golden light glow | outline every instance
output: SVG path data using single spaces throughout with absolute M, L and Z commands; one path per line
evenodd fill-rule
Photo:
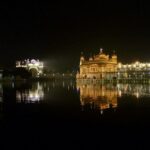
M 82 106 L 83 106 L 87 104 L 91 104 L 92 106 L 92 107 L 101 109 L 102 110 L 112 107 L 114 108 L 117 107 L 117 91 L 116 87 L 115 87 L 112 85 L 95 85 L 91 84 L 87 85 L 78 84 L 77 87 L 77 89 L 80 89 L 80 101 Z
M 97 108 L 101 110 L 101 114 L 103 114 L 103 111 L 106 109 L 112 108 L 116 108 L 118 104 L 118 97 L 122 97 L 128 95 L 132 96 L 138 99 L 145 96 L 148 97 L 150 97 L 150 90 L 149 85 L 145 84 L 146 85 L 130 84 L 118 84 L 115 86 L 111 84 L 86 84 L 78 83 L 77 86 L 77 88 L 80 92 L 80 103 L 83 108 L 82 107 L 82 111 L 86 105 L 90 105 L 90 108 L 93 109 Z
M 17 90 L 16 93 L 16 98 L 17 102 L 18 102 L 33 103 L 38 102 L 42 100 L 44 96 L 44 93 L 42 87 L 39 83 L 37 83 L 33 85 L 32 89 L 27 90 L 23 91 L 21 91 Z
M 100 53 L 91 57 L 87 60 L 85 60 L 84 56 L 81 56 L 80 61 L 80 72 L 78 72 L 76 77 L 78 78 L 76 79 L 81 79 L 85 78 L 90 79 L 99 79 L 114 78 L 115 76 L 115 74 L 113 73 L 117 72 L 117 55 L 113 54 L 111 58 L 110 59 L 109 55 L 106 55 L 105 52 L 104 54 L 102 49 L 100 49 Z
M 37 73 L 37 75 L 39 75 L 43 74 L 44 63 L 38 60 L 32 59 L 31 60 L 27 59 L 27 60 L 20 61 L 16 61 L 16 68 L 25 68 L 30 71 L 30 70 L 35 69 L 36 69 Z

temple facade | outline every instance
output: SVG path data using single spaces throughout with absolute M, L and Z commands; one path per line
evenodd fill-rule
M 79 71 L 76 76 L 77 79 L 95 79 L 106 80 L 115 79 L 117 76 L 117 55 L 115 53 L 111 56 L 107 55 L 103 52 L 103 48 L 102 50 L 101 48 L 99 54 L 95 55 L 87 60 L 83 55 L 80 58 L 80 60 Z

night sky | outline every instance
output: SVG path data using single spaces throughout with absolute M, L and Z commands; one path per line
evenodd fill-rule
M 52 1 L 46 2 L 43 1 L 39 2 L 30 0 L 29 2 L 25 1 L 1 2 L 0 7 L 0 48 L 1 52 L 0 59 L 0 66 L 12 66 L 16 59 L 37 58 L 44 61 L 52 70 L 65 71 L 69 70 L 72 71 L 78 69 L 79 59 L 81 51 L 87 56 L 98 53 L 100 48 L 102 47 L 106 53 L 111 53 L 114 49 L 118 55 L 120 61 L 124 63 L 132 62 L 136 60 L 143 61 L 150 61 L 149 57 L 150 43 L 150 5 L 147 1 L 137 0 L 102 0 L 97 3 L 93 2 L 85 2 L 71 1 L 70 3 L 62 1 L 50 2 Z

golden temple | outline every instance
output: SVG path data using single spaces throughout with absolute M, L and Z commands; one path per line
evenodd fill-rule
M 106 79 L 104 80 L 110 79 L 108 80 L 116 78 L 117 66 L 117 55 L 114 53 L 111 57 L 103 52 L 103 48 L 102 50 L 101 48 L 99 54 L 95 55 L 87 60 L 85 58 L 83 55 L 80 58 L 80 62 L 79 71 L 76 76 L 77 79 Z

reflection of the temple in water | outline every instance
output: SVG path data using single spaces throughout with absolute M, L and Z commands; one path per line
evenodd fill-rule
M 83 106 L 87 104 L 89 104 L 94 108 L 98 108 L 102 110 L 105 109 L 112 107 L 114 108 L 117 107 L 117 90 L 115 86 L 111 85 L 77 85 L 77 88 L 81 89 L 80 90 L 80 98 L 81 106 Z
M 150 89 L 149 85 L 145 85 L 129 84 L 120 84 L 116 85 L 110 84 L 104 84 L 100 85 L 96 84 L 77 84 L 77 88 L 80 92 L 80 102 L 82 107 L 88 105 L 90 105 L 92 109 L 98 108 L 98 109 L 102 110 L 110 108 L 114 108 L 117 107 L 117 99 L 118 97 L 122 97 L 126 95 L 129 96 L 134 96 L 135 98 L 139 98 L 145 96 L 145 97 L 149 97 L 150 95 Z
M 118 92 L 118 96 L 121 97 L 124 95 L 131 95 L 137 97 L 135 98 L 146 97 L 150 97 L 150 88 L 149 84 L 118 84 L 117 87 Z
M 17 90 L 16 93 L 16 101 L 19 102 L 31 103 L 38 102 L 43 99 L 44 95 L 43 89 L 41 85 L 38 83 L 34 83 L 36 84 L 32 84 L 32 88 L 30 89 Z

